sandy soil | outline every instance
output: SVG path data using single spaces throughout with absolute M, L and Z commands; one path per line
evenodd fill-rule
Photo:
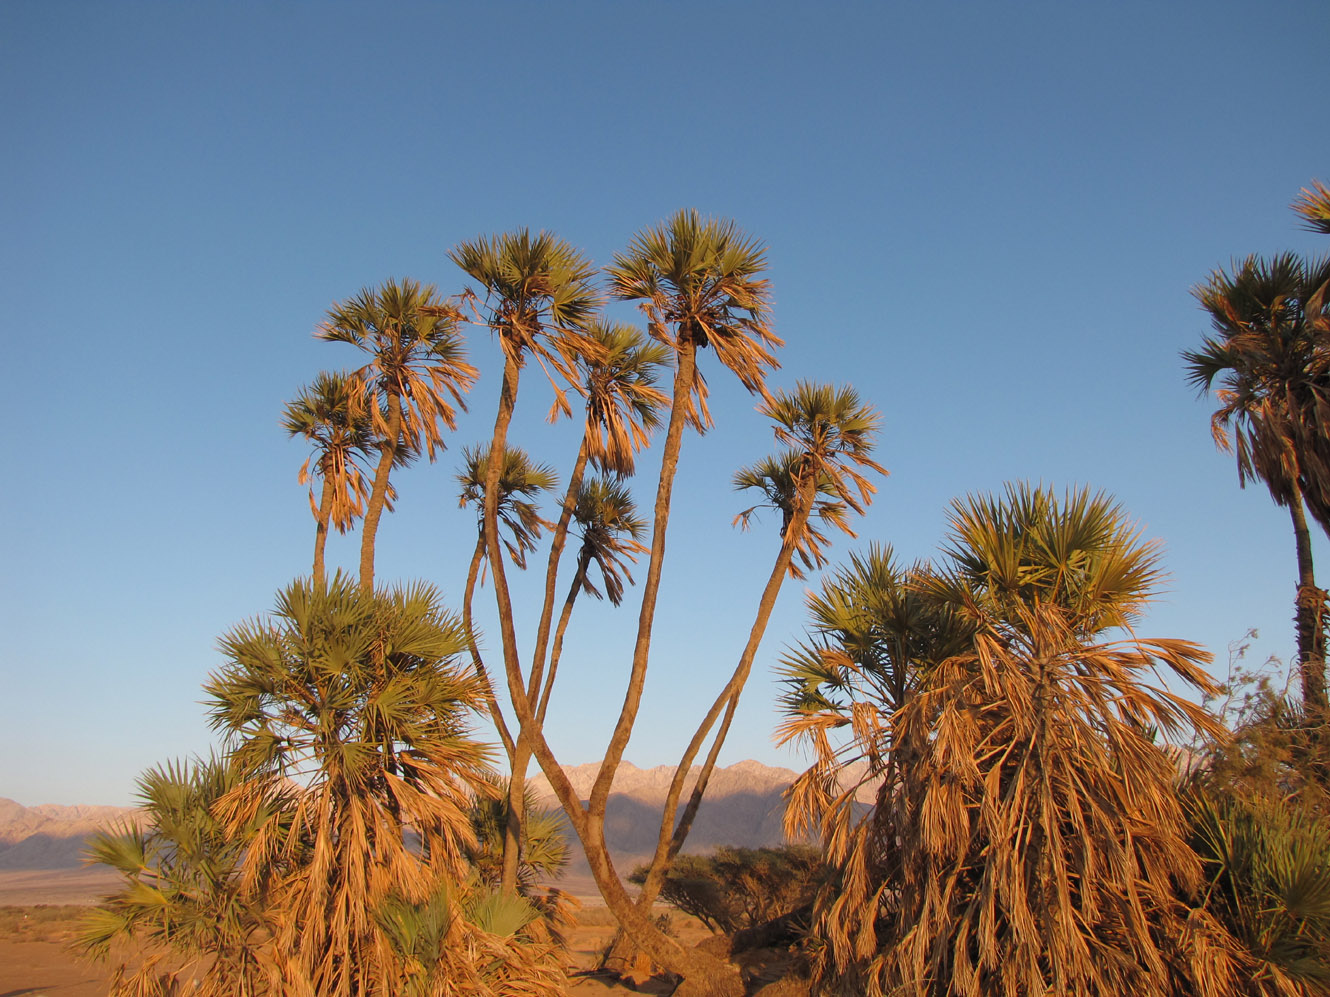
M 78 902 L 59 901 L 53 906 L 54 894 L 47 890 L 45 903 L 36 906 L 0 899 L 0 997 L 104 997 L 110 975 L 107 967 L 78 958 L 68 947 L 74 935 L 76 921 L 82 909 Z M 668 994 L 673 988 L 661 978 L 614 982 L 593 972 L 599 955 L 614 933 L 614 921 L 597 897 L 587 898 L 578 916 L 578 926 L 570 937 L 570 960 L 580 973 L 571 980 L 570 993 L 584 997 L 601 994 Z M 675 911 L 663 911 L 669 917 L 672 932 L 686 945 L 695 944 L 710 934 L 702 924 Z M 92 891 L 83 904 L 95 898 L 105 884 L 73 880 L 59 883 L 54 893 L 62 897 L 76 894 L 79 888 Z M 28 896 L 39 889 L 35 878 L 20 882 L 0 881 L 0 898 Z

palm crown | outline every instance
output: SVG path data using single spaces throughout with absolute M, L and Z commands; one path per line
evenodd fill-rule
M 768 327 L 769 281 L 759 276 L 765 266 L 765 250 L 759 242 L 743 235 L 733 222 L 703 218 L 696 210 L 679 211 L 667 222 L 636 235 L 625 253 L 615 255 L 613 265 L 607 268 L 613 297 L 638 302 L 649 319 L 648 333 L 678 351 L 685 340 L 691 348 L 712 347 L 721 363 L 733 371 L 748 390 L 764 396 L 766 371 L 780 366 L 771 350 L 784 344 Z M 711 426 L 705 380 L 699 371 L 688 404 L 688 418 L 699 430 Z
M 535 463 L 523 449 L 510 448 L 505 451 L 499 472 L 497 513 L 499 521 L 507 530 L 508 536 L 503 542 L 517 567 L 526 568 L 526 553 L 534 550 L 542 529 L 551 525 L 539 516 L 539 507 L 529 499 L 557 486 L 557 477 L 551 466 Z M 459 497 L 459 507 L 474 506 L 479 516 L 483 516 L 485 490 L 490 458 L 490 447 L 468 447 L 463 450 L 463 471 L 456 476 L 462 488 Z
M 465 408 L 462 394 L 469 390 L 479 372 L 465 360 L 457 310 L 440 299 L 434 285 L 423 285 L 409 278 L 400 281 L 390 280 L 378 289 L 364 288 L 356 297 L 333 307 L 317 335 L 324 340 L 349 343 L 371 354 L 371 360 L 357 372 L 377 400 L 395 399 L 401 401 L 401 440 L 411 452 L 425 452 L 432 460 L 442 445 L 442 428 L 455 429 L 456 407 Z M 382 404 L 369 407 L 376 431 L 382 437 L 388 435 L 391 415 Z
M 301 436 L 312 444 L 314 452 L 301 467 L 299 477 L 300 484 L 311 483 L 316 477 L 332 485 L 328 522 L 344 534 L 362 513 L 368 492 L 366 461 L 373 452 L 375 439 L 363 383 L 346 371 L 334 373 L 323 372 L 284 409 L 282 425 L 291 437 Z M 309 496 L 311 509 L 316 518 L 320 518 L 320 504 L 311 485 Z

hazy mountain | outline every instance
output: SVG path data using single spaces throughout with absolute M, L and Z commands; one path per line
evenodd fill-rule
M 136 809 L 107 806 L 70 806 L 44 805 L 25 807 L 9 799 L 0 798 L 0 870 L 48 870 L 77 868 L 83 864 L 83 850 L 86 838 L 96 832 L 137 816 Z

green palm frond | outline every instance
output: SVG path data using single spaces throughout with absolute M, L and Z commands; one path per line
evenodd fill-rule
M 442 446 L 442 428 L 455 429 L 456 408 L 465 409 L 463 394 L 469 390 L 479 373 L 467 361 L 459 332 L 460 312 L 437 296 L 437 288 L 408 279 L 386 281 L 380 288 L 364 288 L 356 297 L 334 305 L 316 335 L 324 340 L 351 344 L 371 355 L 371 359 L 355 373 L 377 403 L 389 399 L 400 400 L 402 411 L 400 443 L 410 453 L 426 453 L 431 461 Z M 383 404 L 369 404 L 367 410 L 380 441 L 387 436 L 390 416 Z
M 682 210 L 657 227 L 636 234 L 625 253 L 615 255 L 614 263 L 606 269 L 613 298 L 638 302 L 647 317 L 649 334 L 677 351 L 683 338 L 696 348 L 712 347 L 721 363 L 735 373 L 747 390 L 766 398 L 765 374 L 779 365 L 772 351 L 784 344 L 768 325 L 770 282 L 760 276 L 766 265 L 765 250 L 760 242 L 744 235 L 732 221 L 705 218 L 694 210 Z M 689 400 L 688 421 L 701 431 L 711 426 L 705 381 L 699 372 Z
M 543 529 L 550 529 L 552 524 L 540 517 L 538 505 L 529 500 L 558 486 L 558 478 L 551 466 L 534 462 L 525 451 L 519 448 L 507 448 L 499 471 L 497 516 L 507 533 L 503 541 L 514 563 L 523 570 L 526 566 L 526 555 L 534 549 Z M 459 507 L 474 506 L 478 516 L 478 530 L 483 531 L 484 496 L 489 464 L 489 447 L 469 447 L 463 449 L 463 469 L 456 477 L 462 489 L 459 495 Z

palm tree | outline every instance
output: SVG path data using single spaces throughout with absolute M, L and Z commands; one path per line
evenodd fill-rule
M 316 335 L 325 340 L 349 343 L 369 353 L 372 359 L 355 373 L 368 389 L 369 410 L 381 452 L 365 513 L 360 560 L 360 585 L 366 593 L 373 592 L 374 556 L 377 527 L 388 497 L 390 470 L 405 457 L 426 453 L 431 461 L 443 447 L 441 427 L 455 429 L 455 405 L 465 408 L 462 397 L 478 377 L 476 369 L 466 362 L 458 329 L 460 313 L 437 296 L 436 287 L 405 279 L 389 281 L 377 289 L 365 288 L 356 297 L 334 306 Z
M 515 410 L 521 371 L 528 359 L 534 357 L 546 371 L 557 395 L 550 417 L 572 412 L 555 372 L 568 384 L 575 384 L 577 359 L 599 357 L 602 348 L 585 333 L 601 300 L 592 282 L 595 270 L 589 260 L 567 242 L 545 231 L 534 236 L 526 230 L 462 243 L 449 253 L 451 259 L 482 286 L 484 294 L 484 322 L 498 338 L 506 360 L 490 453 L 506 452 L 508 428 Z M 483 530 L 488 563 L 493 575 L 505 669 L 511 697 L 522 725 L 513 771 L 529 749 L 521 747 L 532 711 L 524 701 L 526 687 L 518 658 L 512 606 L 500 550 L 498 511 L 500 466 L 495 462 L 490 464 L 484 490 Z M 509 856 L 505 866 L 505 888 L 512 889 L 521 837 L 522 780 L 514 777 L 510 805 Z M 476 300 L 475 292 L 467 290 L 467 297 Z
M 1330 234 L 1330 189 L 1319 181 L 1313 179 L 1311 188 L 1301 188 L 1299 197 L 1291 207 L 1303 218 L 1308 229 L 1325 234 Z
M 325 579 L 324 554 L 329 524 L 345 534 L 363 513 L 368 493 L 365 464 L 376 444 L 367 401 L 362 397 L 366 388 L 359 379 L 344 371 L 336 373 L 322 372 L 284 408 L 282 425 L 291 437 L 302 436 L 316 449 L 300 468 L 300 484 L 310 484 L 309 501 L 316 523 L 313 575 L 318 582 Z M 317 503 L 312 483 L 315 478 L 322 479 L 321 495 Z
M 557 486 L 557 477 L 549 465 L 535 463 L 523 449 L 511 448 L 505 451 L 498 482 L 499 497 L 497 509 L 499 520 L 507 530 L 504 545 L 517 566 L 524 569 L 526 554 L 534 549 L 542 528 L 551 525 L 541 518 L 537 504 L 527 500 Z M 511 766 L 515 753 L 515 745 L 494 694 L 492 682 L 480 653 L 472 621 L 473 596 L 478 579 L 483 583 L 482 570 L 486 561 L 484 526 L 485 484 L 489 476 L 489 452 L 487 448 L 476 447 L 463 449 L 463 471 L 456 476 L 462 489 L 459 495 L 459 507 L 473 506 L 478 514 L 477 541 L 469 567 L 463 599 L 463 621 L 476 674 L 484 684 L 489 711 Z
M 1110 499 L 1081 490 L 1060 500 L 1046 491 L 1019 485 L 1003 495 L 956 502 L 942 564 L 904 576 L 877 563 L 841 576 L 852 583 L 824 588 L 824 612 L 834 622 L 792 666 L 784 738 L 805 740 L 818 760 L 795 784 L 786 824 L 791 832 L 818 825 L 839 883 L 819 904 L 814 931 L 827 942 L 814 967 L 823 985 L 861 993 L 1163 995 L 1234 993 L 1236 966 L 1232 940 L 1216 920 L 1179 899 L 1198 892 L 1203 878 L 1173 786 L 1175 761 L 1154 739 L 1219 728 L 1202 707 L 1149 681 L 1159 670 L 1202 692 L 1212 690 L 1203 649 L 1186 641 L 1138 637 L 1137 626 L 1161 576 L 1157 545 L 1146 543 Z M 871 811 L 852 805 L 855 761 L 880 774 Z M 871 607 L 845 603 L 875 574 L 889 586 Z M 835 638 L 842 621 L 854 640 L 840 648 Z
M 1245 798 L 1206 778 L 1188 787 L 1184 799 L 1193 845 L 1204 866 L 1206 907 L 1241 942 L 1246 962 L 1239 986 L 1233 992 L 1244 997 L 1312 997 L 1330 992 L 1330 835 L 1323 817 L 1266 786 L 1261 794 Z
M 489 753 L 471 734 L 471 717 L 484 708 L 480 684 L 456 659 L 467 647 L 461 622 L 443 611 L 435 591 L 424 583 L 368 594 L 339 574 L 324 586 L 298 580 L 280 594 L 274 615 L 234 627 L 219 643 L 228 663 L 206 684 L 213 728 L 223 732 L 243 781 L 214 805 L 213 812 L 231 834 L 250 826 L 263 811 L 283 814 L 283 821 L 265 821 L 251 837 L 241 886 L 249 888 L 263 879 L 275 900 L 270 907 L 277 974 L 286 993 L 348 995 L 388 988 L 402 971 L 389 940 L 376 924 L 376 913 L 393 898 L 409 904 L 426 902 L 439 889 L 467 878 L 471 796 L 489 791 L 485 776 Z
M 536 722 L 543 724 L 561 656 L 563 641 L 577 596 L 584 591 L 597 599 L 607 598 L 616 607 L 622 602 L 625 582 L 633 583 L 626 563 L 636 561 L 636 555 L 648 552 L 640 540 L 645 536 L 646 524 L 636 513 L 636 507 L 627 488 L 621 483 L 602 477 L 594 477 L 583 483 L 573 515 L 582 539 L 578 554 L 574 576 L 564 603 L 554 637 L 548 671 L 536 702 Z M 598 567 L 604 594 L 592 581 L 590 571 L 592 563 Z
M 1305 509 L 1330 533 L 1330 347 L 1321 327 L 1330 319 L 1324 290 L 1330 281 L 1330 259 L 1307 262 L 1290 253 L 1267 260 L 1252 256 L 1243 261 L 1231 276 L 1219 270 L 1193 292 L 1210 316 L 1216 335 L 1206 337 L 1200 350 L 1183 352 L 1190 382 L 1204 393 L 1217 384 L 1216 397 L 1220 404 L 1211 421 L 1216 445 L 1236 453 L 1240 483 L 1262 480 L 1276 503 L 1289 509 L 1293 525 L 1298 572 L 1296 607 L 1298 656 L 1304 702 L 1315 715 L 1326 711 L 1324 619 L 1326 594 L 1316 584 Z
M 529 696 L 520 687 L 520 670 L 509 667 L 510 687 L 523 728 L 531 730 L 531 746 L 578 835 L 599 888 L 618 919 L 646 949 L 651 958 L 697 981 L 710 973 L 713 985 L 738 990 L 740 983 L 736 970 L 713 959 L 696 958 L 655 928 L 634 906 L 614 871 L 604 840 L 603 823 L 610 785 L 621 761 L 641 700 L 664 553 L 666 524 L 685 420 L 700 429 L 709 424 L 705 384 L 696 370 L 696 350 L 710 346 L 752 392 L 765 396 L 765 373 L 777 364 L 770 349 L 781 344 L 767 326 L 768 282 L 760 276 L 765 261 L 761 245 L 741 234 L 733 223 L 702 219 L 696 212 L 680 212 L 667 224 L 640 234 L 607 271 L 614 298 L 638 301 L 648 317 L 648 332 L 676 352 L 676 378 L 653 516 L 652 539 L 627 694 L 585 808 L 538 729 Z
M 249 996 L 268 993 L 268 973 L 273 961 L 269 943 L 272 925 L 265 915 L 266 883 L 260 878 L 249 890 L 241 886 L 241 866 L 255 831 L 264 823 L 280 816 L 261 811 L 236 834 L 228 834 L 213 814 L 212 807 L 239 785 L 239 772 L 216 758 L 190 763 L 172 763 L 149 770 L 138 781 L 138 798 L 145 825 L 129 823 L 90 837 L 87 850 L 90 859 L 119 873 L 122 885 L 88 912 L 77 944 L 99 961 L 121 956 L 110 987 L 113 997 L 150 993 L 176 993 L 193 979 L 193 992 L 208 997 Z
M 780 546 L 747 641 L 734 672 L 697 729 L 676 770 L 665 802 L 656 849 L 638 901 L 644 912 L 654 903 L 672 861 L 687 839 L 786 576 L 803 577 L 795 556 L 808 568 L 825 564 L 825 536 L 815 527 L 815 518 L 855 537 L 845 510 L 862 515 L 876 489 L 863 472 L 888 473 L 872 457 L 881 416 L 851 388 L 800 382 L 792 392 L 778 391 L 760 405 L 758 410 L 773 420 L 776 440 L 788 450 L 734 475 L 737 489 L 757 488 L 781 513 Z M 675 824 L 677 806 L 692 763 L 723 711 L 723 717 L 680 820 Z M 735 521 L 748 524 L 757 506 L 741 512 Z

